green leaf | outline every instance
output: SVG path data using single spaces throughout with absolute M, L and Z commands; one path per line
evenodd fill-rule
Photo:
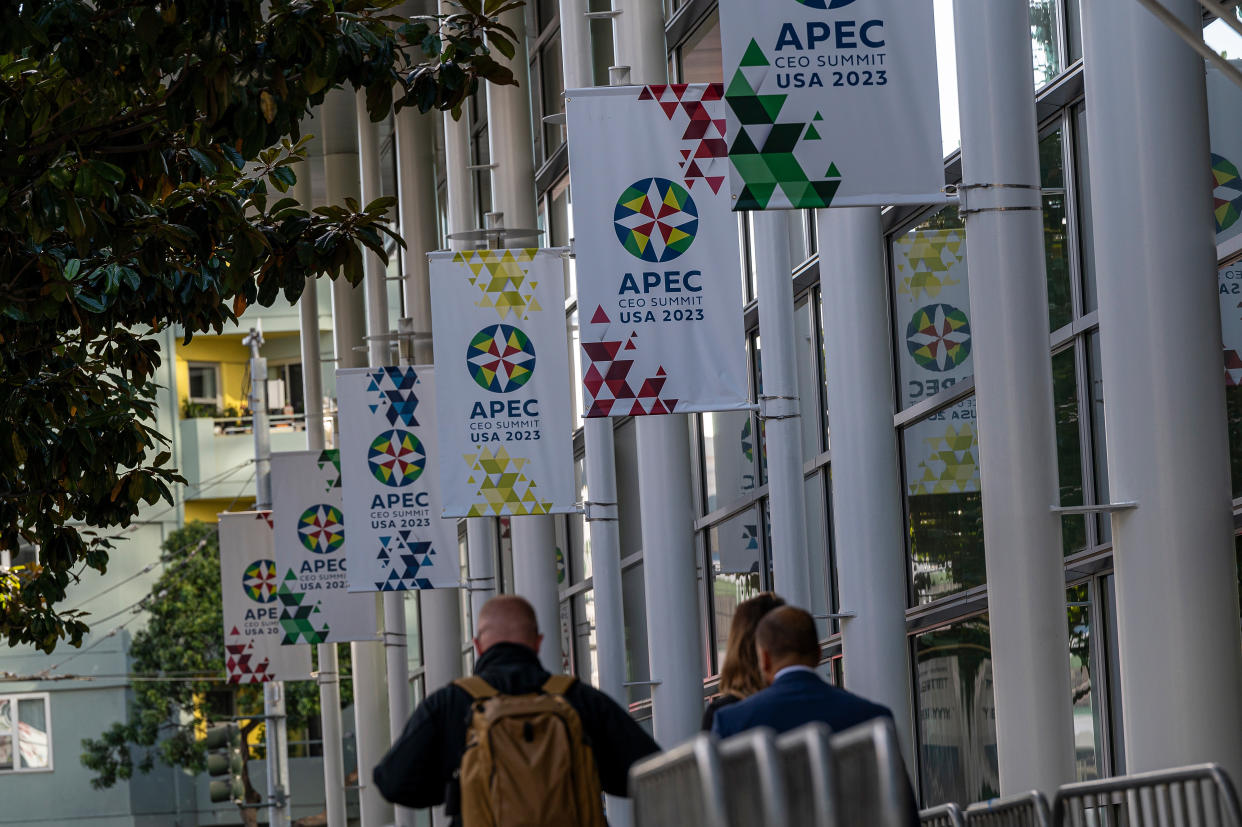
M 192 147 L 187 150 L 189 154 L 205 175 L 214 175 L 218 171 L 218 167 L 214 161 L 204 152 L 198 149 Z

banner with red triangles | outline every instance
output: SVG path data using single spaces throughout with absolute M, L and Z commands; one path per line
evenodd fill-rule
M 227 682 L 237 684 L 310 679 L 312 667 L 310 645 L 304 644 L 281 646 L 284 633 L 281 623 L 280 579 L 274 557 L 274 535 L 271 511 L 248 511 L 219 514 L 221 593 Z
M 585 417 L 634 416 L 741 409 L 749 406 L 742 312 L 742 277 L 737 223 L 724 182 L 728 176 L 723 89 L 719 84 L 670 84 L 573 90 L 567 93 L 567 106 L 583 388 L 583 412 Z

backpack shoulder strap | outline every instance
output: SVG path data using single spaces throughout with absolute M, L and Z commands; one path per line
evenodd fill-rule
M 542 687 L 544 693 L 556 695 L 564 695 L 577 679 L 574 676 L 561 674 L 553 674 L 545 682 Z
M 482 700 L 494 697 L 500 693 L 485 680 L 478 676 L 469 676 L 454 680 L 453 684 L 464 690 L 475 700 Z

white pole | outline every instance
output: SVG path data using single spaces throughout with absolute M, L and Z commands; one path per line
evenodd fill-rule
M 988 0 L 954 0 L 967 243 L 982 495 L 1001 794 L 1006 795 L 1035 788 L 1050 796 L 1059 785 L 1075 779 L 1065 580 L 1059 517 L 1049 510 L 1059 498 L 1036 122 L 1032 90 L 1030 21 L 1026 4 Z
M 363 827 L 379 827 L 392 821 L 392 809 L 371 782 L 371 769 L 378 763 L 387 745 L 387 718 L 386 675 L 382 642 L 351 642 L 351 651 L 360 818 Z M 320 121 L 324 127 L 326 197 L 329 203 L 338 204 L 347 196 L 362 199 L 355 94 L 338 90 L 328 95 L 321 109 Z M 341 277 L 333 285 L 334 341 L 338 368 L 366 367 L 367 359 L 358 348 L 364 346 L 367 329 L 365 288 L 351 286 Z M 367 271 L 375 271 L 368 255 Z M 377 613 L 380 604 L 377 594 Z
M 758 309 L 762 348 L 763 389 L 760 398 L 760 414 L 764 421 L 768 460 L 769 512 L 771 523 L 772 563 L 776 591 L 791 604 L 808 609 L 812 607 L 810 563 L 807 537 L 800 406 L 797 380 L 796 329 L 794 317 L 792 271 L 789 248 L 789 213 L 781 211 L 754 212 L 752 217 L 757 268 Z
M 448 232 L 453 233 L 475 229 L 475 202 L 469 166 L 469 127 L 465 115 L 458 121 L 446 112 L 442 118 L 445 162 Z M 496 593 L 495 566 L 496 554 L 496 518 L 481 517 L 467 519 L 467 565 L 472 624 L 471 629 L 477 629 L 478 613 L 485 601 Z M 449 245 L 456 250 L 467 248 L 463 242 L 455 241 Z M 440 10 L 445 13 L 449 8 L 442 1 Z
M 1091 181 L 1110 491 L 1113 502 L 1136 502 L 1138 508 L 1113 515 L 1119 662 L 1128 773 L 1207 761 L 1220 762 L 1237 783 L 1242 777 L 1242 651 L 1234 544 L 1211 194 L 1208 174 L 1209 144 L 1203 61 L 1134 0 L 1093 0 L 1083 5 Z M 1201 26 L 1200 9 L 1193 0 L 1165 0 L 1165 6 L 1193 30 Z
M 693 505 L 691 499 L 691 457 L 688 420 L 682 415 L 636 417 L 637 462 L 641 472 L 640 503 L 644 585 L 647 619 L 654 731 L 657 739 L 668 746 L 692 736 L 698 729 L 703 706 L 702 680 L 704 653 L 701 636 Z M 650 84 L 667 82 L 663 7 L 660 0 L 618 0 L 620 14 L 614 27 L 615 54 L 619 66 L 628 66 L 634 83 Z
M 412 364 L 428 365 L 434 362 L 431 343 L 432 323 L 430 306 L 428 253 L 438 247 L 435 205 L 434 143 L 435 115 L 418 113 L 411 108 L 396 114 L 395 134 L 401 231 L 406 244 L 404 256 L 404 294 L 402 332 L 411 335 L 403 343 L 403 353 L 412 353 Z M 458 589 L 435 589 L 418 592 L 419 626 L 425 686 L 428 694 L 462 675 L 462 663 L 460 612 L 460 593 Z M 408 691 L 403 697 L 403 710 L 390 700 L 391 717 L 390 726 L 394 742 L 400 736 L 410 712 Z M 404 641 L 405 615 L 399 600 L 390 600 L 386 594 L 386 623 L 391 631 L 399 619 Z M 433 817 L 437 824 L 448 824 L 448 819 L 438 807 Z M 394 669 L 394 652 L 389 648 L 389 674 Z M 407 656 L 404 646 L 400 653 L 404 663 Z M 455 547 L 444 551 L 456 553 Z
M 908 648 L 904 610 L 908 601 L 898 451 L 894 428 L 893 370 L 881 220 L 879 208 L 834 208 L 818 212 L 820 274 L 829 417 L 833 433 L 842 437 L 831 441 L 835 556 L 842 613 L 854 615 L 841 620 L 846 688 L 885 705 L 892 709 L 907 768 L 915 768 Z
M 508 65 L 519 79 L 520 87 L 488 87 L 487 101 L 490 156 L 496 166 L 492 171 L 492 211 L 503 215 L 504 226 L 523 229 L 536 227 L 535 193 L 531 111 L 528 87 L 528 63 L 526 47 L 525 6 L 505 13 L 500 19 L 517 33 L 517 51 Z M 555 565 L 555 529 L 552 516 L 520 516 L 511 518 L 511 528 L 515 591 L 530 600 L 535 609 L 544 639 L 540 654 L 544 666 L 555 674 L 562 671 L 559 598 Z M 522 239 L 522 245 L 534 244 L 533 239 Z
M 291 804 L 289 800 L 287 742 L 283 682 L 264 683 L 264 707 L 267 759 L 266 763 L 269 824 L 289 825 Z M 262 510 L 271 508 L 270 434 L 267 416 L 266 380 L 267 372 L 266 360 L 259 353 L 264 340 L 261 330 L 252 328 L 243 343 L 249 347 L 251 355 L 249 365 L 251 384 L 249 397 L 256 466 L 256 510 Z
M 336 643 L 317 644 L 318 669 L 317 674 L 321 715 L 323 766 L 325 789 L 325 811 L 328 827 L 345 827 L 347 816 L 344 786 L 344 768 L 341 709 L 340 705 L 338 652 Z M 320 341 L 317 278 L 308 278 L 299 303 L 304 415 L 308 449 L 322 451 L 325 447 L 325 433 L 323 411 L 322 359 Z M 293 193 L 303 207 L 308 209 L 312 206 L 309 174 L 300 174 Z

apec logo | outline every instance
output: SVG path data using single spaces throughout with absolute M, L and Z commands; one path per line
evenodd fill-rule
M 494 393 L 506 394 L 521 388 L 532 378 L 537 360 L 533 343 L 523 331 L 513 326 L 501 324 L 485 327 L 472 338 L 466 352 L 466 366 L 471 376 L 480 387 Z
M 810 8 L 825 10 L 833 10 L 842 8 L 847 6 L 856 1 L 854 0 L 823 0 L 796 0 L 801 4 Z
M 664 178 L 652 177 L 635 182 L 622 193 L 614 210 L 613 222 L 618 241 L 634 257 L 644 261 L 656 263 L 667 262 L 677 258 L 687 251 L 693 243 L 698 230 L 699 216 L 696 204 L 686 189 L 674 182 Z
M 262 604 L 273 603 L 277 598 L 277 570 L 274 560 L 263 559 L 254 562 L 245 569 L 242 579 L 242 585 L 246 594 L 252 601 Z
M 299 519 L 298 532 L 299 540 L 306 549 L 317 554 L 327 554 L 337 551 L 343 544 L 345 536 L 341 511 L 335 507 L 327 504 L 319 504 L 305 510 Z

